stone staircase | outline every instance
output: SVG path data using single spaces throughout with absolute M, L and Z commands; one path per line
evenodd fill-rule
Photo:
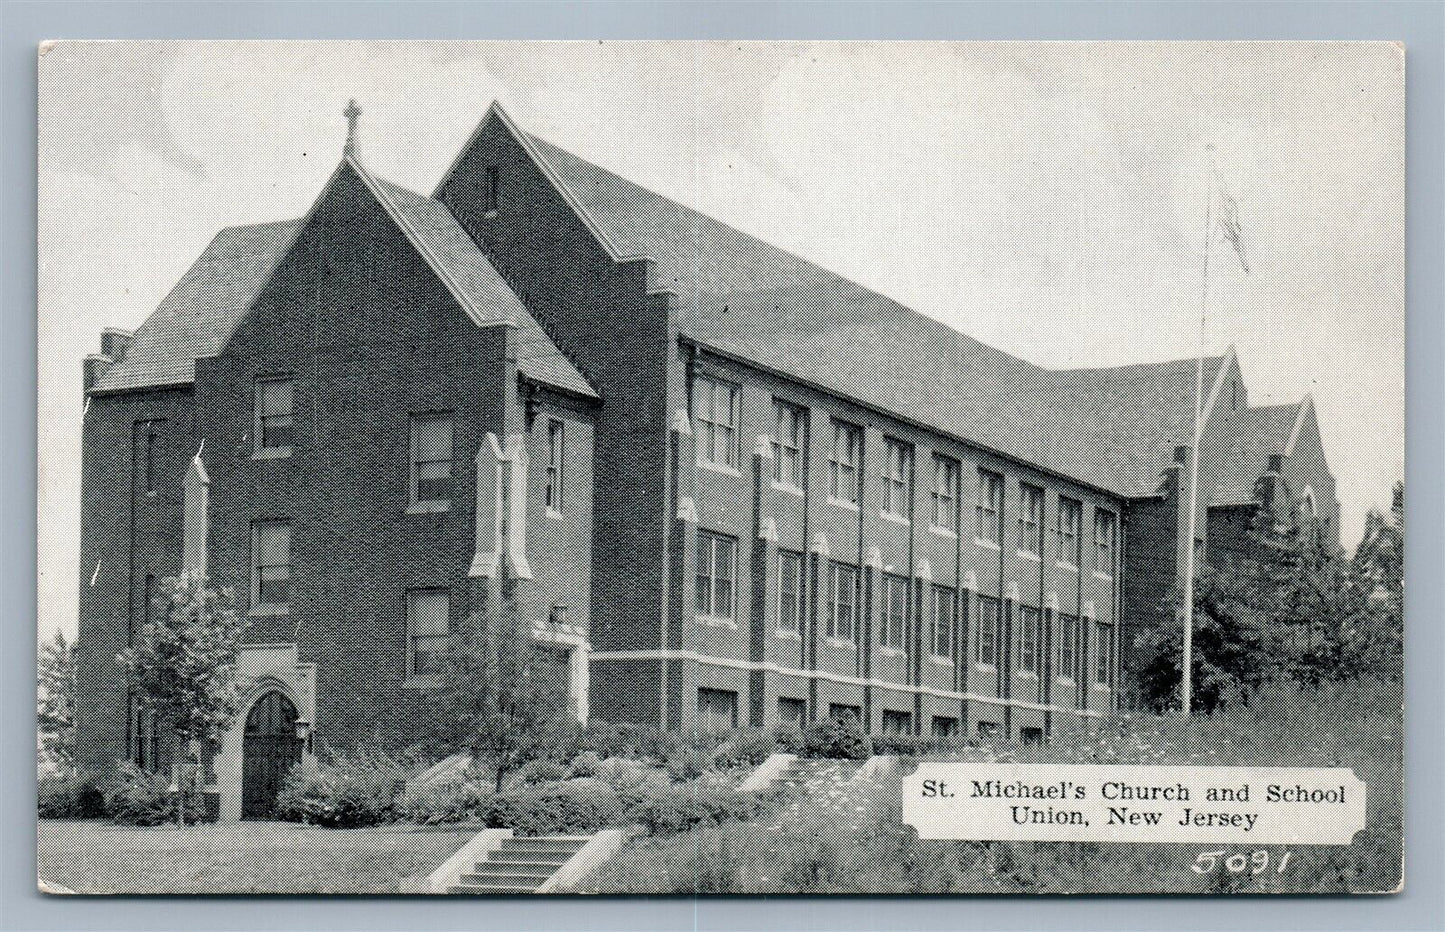
M 447 892 L 454 894 L 534 894 L 590 840 L 591 836 L 560 836 L 520 837 L 503 838 L 497 847 L 487 852 L 485 859 L 474 863 L 471 870 L 461 875 L 458 883 L 449 887 Z
M 816 791 L 824 786 L 850 780 L 860 768 L 862 762 L 827 759 L 799 759 L 794 760 L 782 769 L 774 780 L 772 785 L 794 787 L 806 792 Z

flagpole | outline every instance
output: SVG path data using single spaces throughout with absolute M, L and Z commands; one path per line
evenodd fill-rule
M 1195 585 L 1195 555 L 1196 547 L 1200 450 L 1203 434 L 1203 380 L 1205 345 L 1205 326 L 1208 298 L 1210 245 L 1213 238 L 1213 206 L 1215 182 L 1212 143 L 1205 148 L 1210 154 L 1210 170 L 1206 187 L 1206 220 L 1204 230 L 1203 268 L 1200 313 L 1200 348 L 1196 366 L 1194 424 L 1188 503 L 1185 591 L 1181 693 L 1182 716 L 1186 719 L 1190 717 L 1192 710 L 1192 669 Z

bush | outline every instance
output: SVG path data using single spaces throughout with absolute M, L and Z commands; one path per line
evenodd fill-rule
M 105 817 L 106 813 L 105 795 L 92 778 L 78 774 L 64 775 L 52 774 L 41 778 L 38 787 L 38 817 L 43 818 L 65 818 L 80 819 Z
M 517 782 L 526 785 L 554 782 L 566 779 L 570 774 L 569 768 L 553 760 L 544 758 L 531 761 L 521 767 L 516 774 Z
M 665 767 L 672 779 L 678 782 L 684 782 L 696 779 L 709 770 L 713 762 L 711 755 L 696 748 L 678 748 L 665 760 Z
M 756 766 L 762 763 L 775 751 L 775 741 L 773 735 L 761 729 L 745 729 L 737 732 L 714 751 L 713 761 L 716 766 L 725 769 L 744 766 Z
M 725 787 L 672 786 L 658 792 L 649 793 L 631 810 L 630 819 L 641 824 L 652 834 L 673 834 L 704 825 L 715 825 L 725 821 L 754 818 L 761 810 L 761 805 L 756 797 Z
M 804 737 L 802 731 L 796 727 L 788 725 L 780 725 L 775 729 L 773 737 L 776 750 L 781 753 L 799 754 L 805 749 Z
M 180 799 L 185 799 L 184 819 L 188 824 L 201 821 L 207 816 L 204 798 L 201 794 L 171 793 L 170 788 L 171 781 L 169 772 L 148 773 L 129 762 L 122 763 L 115 781 L 109 786 L 105 795 L 105 809 L 115 823 L 139 826 L 154 826 L 176 822 Z
M 903 756 L 914 756 L 931 753 L 938 749 L 940 742 L 931 737 L 894 734 L 872 736 L 873 753 Z
M 491 795 L 483 804 L 481 813 L 488 827 L 511 828 L 517 836 L 590 833 L 613 824 L 621 813 L 617 795 L 607 784 L 589 779 L 585 784 L 561 783 L 505 791 Z
M 570 763 L 570 776 L 574 778 L 583 777 L 596 777 L 604 762 L 595 752 L 589 750 L 582 752 L 572 759 Z
M 489 795 L 488 787 L 476 781 L 443 781 L 439 780 L 420 787 L 409 788 L 396 798 L 393 809 L 397 818 L 417 824 L 434 825 L 467 821 L 478 816 Z
M 802 756 L 809 758 L 834 758 L 862 760 L 872 755 L 872 742 L 855 721 L 843 721 L 836 719 L 825 719 L 810 726 L 804 734 Z
M 405 784 L 404 775 L 388 760 L 374 756 L 338 757 L 327 763 L 319 763 L 309 768 L 301 764 L 293 768 L 277 798 L 276 815 L 284 820 L 337 828 L 363 827 L 389 821 L 393 814 L 393 801 Z

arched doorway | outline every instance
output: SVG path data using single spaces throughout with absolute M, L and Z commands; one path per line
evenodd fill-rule
M 293 766 L 301 760 L 303 742 L 296 735 L 297 710 L 292 702 L 278 690 L 271 690 L 262 695 L 253 705 L 246 719 L 242 755 L 242 818 L 264 819 L 273 817 L 277 795 Z

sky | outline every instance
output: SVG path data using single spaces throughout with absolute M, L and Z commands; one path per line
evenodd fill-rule
M 1391 484 L 1403 476 L 1404 188 L 1403 51 L 1385 43 L 357 43 L 65 43 L 43 51 L 40 64 L 39 629 L 75 630 L 78 595 L 81 362 L 106 326 L 137 328 L 221 227 L 301 216 L 340 160 L 348 99 L 359 101 L 359 155 L 376 175 L 429 194 L 494 99 L 525 129 L 654 190 L 812 260 L 1001 349 L 1053 369 L 1126 364 L 1237 350 L 1252 405 L 1294 402 L 1312 393 L 1342 508 L 1342 537 L 1353 548 L 1369 507 L 1388 508 Z M 1206 236 L 1206 205 L 1221 183 L 1237 204 L 1249 274 L 1222 238 Z M 1208 290 L 1203 275 L 1206 242 L 1210 243 Z

